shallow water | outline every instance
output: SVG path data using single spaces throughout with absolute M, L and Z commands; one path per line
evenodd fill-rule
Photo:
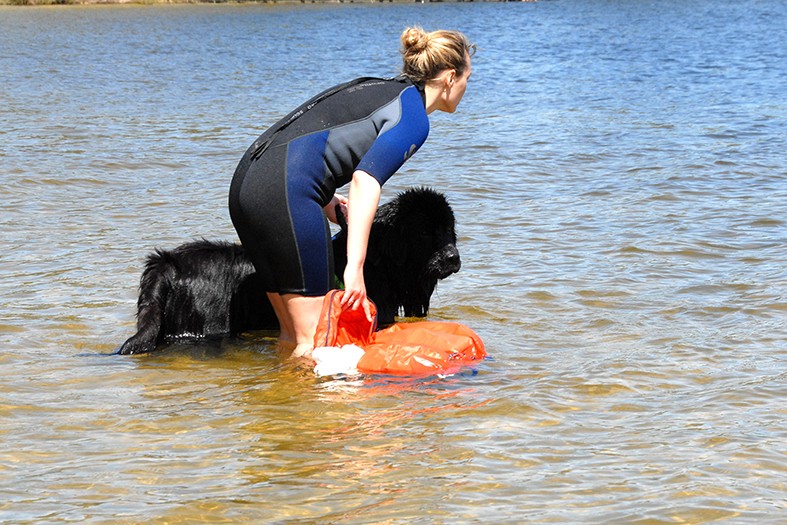
M 338 6 L 181 6 L 60 8 L 0 8 L 0 222 L 0 349 L 0 520 L 10 523 L 195 523 L 782 523 L 787 517 L 786 409 L 787 293 L 787 172 L 784 94 L 787 9 L 782 1 L 608 2 Z M 384 200 L 407 187 L 427 184 L 447 193 L 458 217 L 463 269 L 439 285 L 429 318 L 462 321 L 482 335 L 492 356 L 474 372 L 438 379 L 318 379 L 279 356 L 268 333 L 131 358 L 107 355 L 133 332 L 136 289 L 145 253 L 198 237 L 234 239 L 225 203 L 229 179 L 240 155 L 261 130 L 313 93 L 352 76 L 396 74 L 398 33 L 411 24 L 461 28 L 480 46 L 467 94 L 456 115 L 434 115 L 428 144 L 385 186 Z

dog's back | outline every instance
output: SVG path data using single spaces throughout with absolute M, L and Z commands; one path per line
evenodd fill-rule
M 154 351 L 157 345 L 172 339 L 203 338 L 248 330 L 278 329 L 276 318 L 250 262 L 244 255 L 243 248 L 236 244 L 202 240 L 182 245 L 172 250 L 157 250 L 147 258 L 140 284 L 140 294 L 137 305 L 137 333 L 120 346 L 119 354 L 133 354 Z

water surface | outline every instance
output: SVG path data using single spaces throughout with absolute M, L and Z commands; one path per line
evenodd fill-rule
M 517 4 L 0 8 L 0 240 L 0 503 L 0 520 L 11 523 L 648 523 L 781 523 L 786 519 L 787 219 L 785 72 L 787 9 L 782 1 L 576 1 Z M 136 289 L 145 255 L 155 247 L 168 248 L 197 237 L 235 239 L 225 205 L 229 179 L 244 149 L 267 126 L 318 90 L 359 75 L 396 75 L 398 35 L 407 24 L 463 29 L 479 46 L 467 95 L 455 115 L 434 114 L 428 144 L 385 186 L 383 200 L 410 186 L 429 185 L 446 193 L 458 217 L 463 269 L 439 285 L 429 318 L 465 322 L 482 336 L 492 357 L 472 373 L 437 379 L 318 379 L 279 356 L 268 333 L 136 357 L 106 356 L 133 332 Z

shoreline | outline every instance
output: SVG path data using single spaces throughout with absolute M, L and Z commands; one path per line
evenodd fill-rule
M 0 6 L 50 6 L 111 5 L 175 5 L 180 4 L 209 5 L 276 4 L 350 4 L 355 3 L 359 4 L 408 3 L 442 3 L 505 2 L 509 1 L 534 2 L 538 0 L 0 0 Z

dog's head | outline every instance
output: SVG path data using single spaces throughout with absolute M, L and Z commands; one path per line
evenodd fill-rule
M 461 260 L 456 244 L 455 219 L 453 212 L 444 195 L 428 188 L 414 188 L 401 193 L 395 199 L 379 208 L 372 227 L 367 254 L 373 272 L 367 271 L 367 288 L 371 297 L 388 295 L 395 304 L 394 315 L 402 313 L 406 316 L 425 317 L 428 312 L 431 296 L 439 280 L 459 271 Z M 382 322 L 392 322 L 391 314 L 385 320 L 386 304 L 379 308 Z
M 431 296 L 439 280 L 459 271 L 462 263 L 456 245 L 455 220 L 453 212 L 444 195 L 428 188 L 413 188 L 399 194 L 391 201 L 378 207 L 371 229 L 364 272 L 368 295 L 377 303 L 379 320 L 382 325 L 394 322 L 394 316 L 402 313 L 406 316 L 423 317 L 427 315 Z M 341 277 L 346 263 L 346 223 L 334 239 L 334 252 L 337 272 Z
M 392 201 L 379 207 L 373 224 L 368 255 L 372 255 L 376 262 L 386 263 L 391 268 L 406 272 L 402 277 L 407 276 L 423 280 L 437 281 L 459 271 L 462 263 L 456 245 L 455 220 L 453 212 L 444 195 L 429 188 L 413 188 L 401 193 Z

